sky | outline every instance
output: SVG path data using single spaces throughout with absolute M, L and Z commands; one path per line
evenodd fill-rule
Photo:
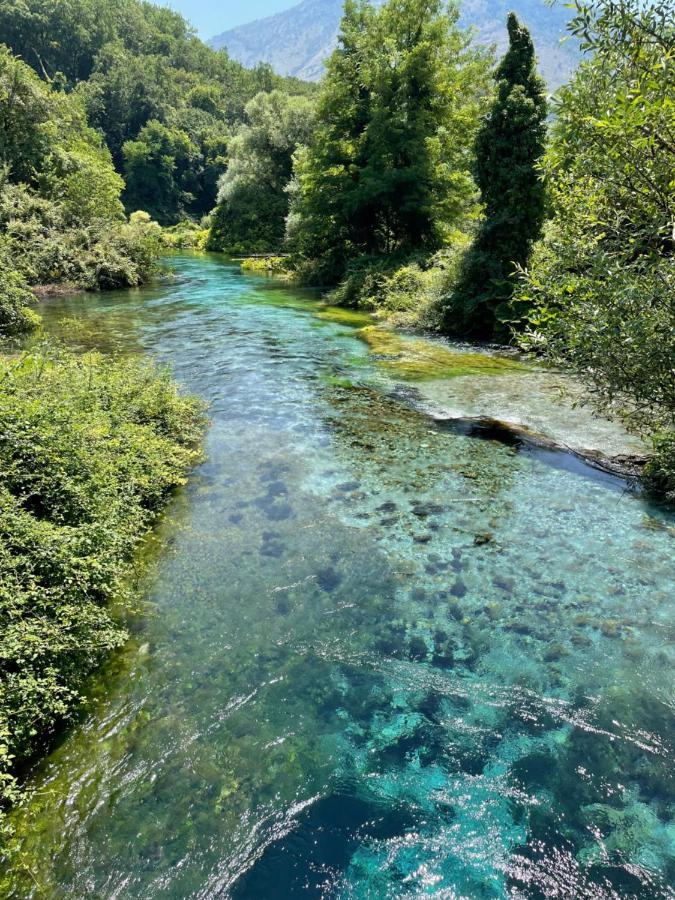
M 299 0 L 220 0 L 169 0 L 152 0 L 158 5 L 168 6 L 179 12 L 198 29 L 200 37 L 207 39 L 238 25 L 273 14 L 294 5 Z

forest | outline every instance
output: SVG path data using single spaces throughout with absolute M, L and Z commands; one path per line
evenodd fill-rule
M 164 276 L 162 258 L 180 247 L 244 258 L 244 270 L 319 289 L 332 306 L 365 311 L 394 327 L 491 346 L 507 346 L 569 373 L 586 385 L 596 408 L 618 418 L 653 447 L 642 477 L 644 491 L 664 504 L 675 503 L 675 13 L 674 0 L 573 0 L 568 31 L 581 42 L 582 60 L 571 81 L 551 96 L 537 71 L 536 48 L 525 25 L 508 15 L 509 48 L 501 59 L 458 25 L 458 10 L 438 0 L 346 0 L 339 38 L 320 85 L 279 77 L 264 63 L 250 70 L 203 43 L 180 14 L 141 0 L 0 0 L 0 534 L 0 839 L 11 832 L 2 812 L 20 800 L 20 775 L 75 715 L 89 676 L 129 635 L 117 609 L 133 606 L 133 573 L 139 547 L 171 495 L 204 456 L 205 405 L 180 389 L 163 365 L 74 351 L 43 338 L 35 300 L 74 291 L 100 292 L 142 285 Z

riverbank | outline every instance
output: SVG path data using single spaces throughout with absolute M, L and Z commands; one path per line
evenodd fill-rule
M 201 457 L 199 445 L 204 421 L 202 403 L 178 392 L 166 371 L 141 360 L 116 361 L 91 353 L 79 356 L 53 346 L 0 360 L 0 629 L 3 637 L 0 658 L 0 836 L 4 808 L 19 796 L 14 775 L 36 756 L 44 754 L 56 734 L 76 713 L 87 678 L 111 652 L 127 640 L 123 614 L 136 600 L 132 577 L 136 549 L 171 494 Z
M 550 415 L 539 432 L 548 433 L 576 418 L 580 445 L 599 441 L 594 413 L 565 408 L 537 368 L 426 379 L 404 356 L 400 370 L 359 333 L 370 322 L 268 279 L 247 277 L 220 256 L 174 256 L 175 279 L 132 291 L 48 300 L 41 308 L 46 333 L 69 334 L 79 346 L 107 346 L 129 359 L 151 351 L 189 391 L 209 401 L 208 461 L 196 470 L 161 522 L 162 554 L 139 588 L 150 610 L 124 651 L 97 679 L 85 714 L 28 777 L 24 804 L 10 816 L 15 832 L 4 866 L 10 890 L 20 897 L 78 896 L 84 883 L 92 895 L 140 898 L 211 896 L 292 898 L 307 892 L 367 896 L 420 895 L 429 890 L 462 896 L 535 895 L 555 886 L 568 894 L 669 896 L 672 817 L 672 645 L 675 519 L 669 511 L 570 455 L 435 420 L 431 409 L 466 409 L 489 398 L 494 411 L 529 402 L 529 418 Z M 420 335 L 397 335 L 412 356 Z
M 357 269 L 338 287 L 325 291 L 325 303 L 345 309 L 345 314 L 372 316 L 368 322 L 382 327 L 370 330 L 364 329 L 364 340 L 375 343 L 374 352 L 381 352 L 394 368 L 421 365 L 411 358 L 397 328 L 424 338 L 440 329 L 442 286 L 454 280 L 460 255 L 458 249 L 438 254 L 425 268 L 413 263 L 401 266 L 394 261 Z M 584 408 L 580 415 L 588 423 L 593 416 L 593 408 L 600 421 L 619 420 L 632 429 L 633 440 L 619 450 L 600 445 L 586 446 L 572 443 L 570 448 L 565 433 L 543 434 L 543 438 L 562 450 L 567 449 L 601 468 L 641 483 L 656 498 L 675 504 L 675 442 L 670 433 L 648 433 L 643 420 L 635 421 L 628 398 L 616 397 L 616 403 L 599 405 L 594 395 L 561 371 L 557 386 L 558 397 L 549 389 L 549 401 L 555 404 L 566 396 L 568 410 Z M 302 275 L 294 270 L 288 256 L 249 257 L 240 261 L 242 272 L 248 275 L 269 276 L 289 285 L 302 283 Z M 512 402 L 506 421 L 499 409 L 503 397 L 497 397 L 480 406 L 479 417 L 498 420 L 510 430 L 523 428 L 535 434 L 541 430 L 541 415 L 529 422 Z M 494 350 L 497 359 L 517 356 L 518 348 L 494 345 L 490 347 L 450 341 L 449 346 L 460 345 L 466 354 L 477 348 L 478 352 Z M 443 354 L 443 342 L 437 339 L 422 356 L 422 367 L 427 374 L 434 366 L 433 355 Z M 473 414 L 453 409 L 438 414 L 459 419 Z M 567 416 L 567 426 L 573 433 L 576 429 L 574 416 Z M 521 359 L 536 363 L 532 353 L 521 353 Z M 528 408 L 528 397 L 522 394 L 520 401 L 524 410 Z M 545 358 L 537 360 L 545 366 Z M 497 408 L 489 407 L 496 400 Z M 442 367 L 437 367 L 440 378 Z

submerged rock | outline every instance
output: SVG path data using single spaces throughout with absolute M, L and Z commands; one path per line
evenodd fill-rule
M 565 656 L 569 655 L 569 650 L 562 644 L 557 642 L 548 646 L 543 655 L 544 662 L 553 662 L 559 660 Z
M 515 578 L 504 576 L 496 576 L 493 580 L 493 585 L 508 594 L 512 593 L 515 587 Z
M 454 646 L 450 640 L 445 635 L 440 639 L 435 639 L 434 650 L 432 656 L 432 664 L 441 668 L 453 668 L 455 663 L 454 652 Z
M 332 567 L 328 567 L 318 571 L 316 578 L 317 583 L 322 590 L 326 592 L 332 592 L 342 582 L 342 576 L 337 570 Z
M 458 577 L 455 581 L 450 590 L 451 595 L 458 598 L 462 598 L 468 593 L 468 589 L 465 583 L 462 578 Z
M 425 518 L 434 515 L 438 515 L 444 512 L 444 507 L 439 504 L 428 502 L 425 503 L 421 502 L 415 502 L 412 506 L 412 513 L 419 518 Z
M 424 717 L 416 712 L 406 712 L 399 715 L 388 723 L 373 729 L 373 734 L 368 743 L 368 747 L 371 752 L 380 752 L 384 750 L 390 750 L 402 744 L 407 745 L 424 725 Z
M 462 621 L 464 617 L 463 611 L 461 607 L 456 600 L 452 600 L 448 607 L 448 611 L 451 617 L 457 621 Z
M 422 661 L 426 659 L 428 655 L 428 649 L 426 643 L 422 638 L 415 636 L 410 639 L 408 651 L 410 659 L 417 661 Z
M 351 492 L 358 489 L 360 486 L 360 482 L 356 481 L 350 481 L 341 483 L 336 486 L 336 490 L 344 493 Z
M 445 427 L 459 433 L 501 442 L 516 449 L 520 446 L 526 446 L 563 453 L 575 457 L 595 469 L 627 479 L 636 479 L 640 477 L 650 457 L 645 453 L 612 453 L 604 450 L 579 446 L 571 446 L 562 438 L 554 438 L 530 428 L 518 422 L 505 421 L 485 415 L 473 417 L 455 416 L 447 417 L 438 415 L 433 418 Z M 463 469 L 460 473 L 466 477 L 476 478 L 477 474 Z

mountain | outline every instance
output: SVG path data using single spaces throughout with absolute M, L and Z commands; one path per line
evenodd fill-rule
M 318 80 L 324 69 L 323 63 L 336 44 L 343 0 L 302 0 L 298 4 L 277 14 L 232 29 L 214 37 L 208 43 L 215 49 L 226 48 L 232 57 L 249 67 L 259 62 L 269 62 L 278 74 L 295 76 L 308 81 Z M 552 90 L 568 79 L 576 64 L 577 54 L 572 42 L 559 43 L 564 34 L 568 13 L 559 2 L 551 7 L 541 0 L 465 0 L 461 5 L 461 24 L 476 27 L 480 42 L 496 45 L 500 53 L 507 45 L 506 16 L 513 10 L 530 29 L 537 49 L 541 71 Z

